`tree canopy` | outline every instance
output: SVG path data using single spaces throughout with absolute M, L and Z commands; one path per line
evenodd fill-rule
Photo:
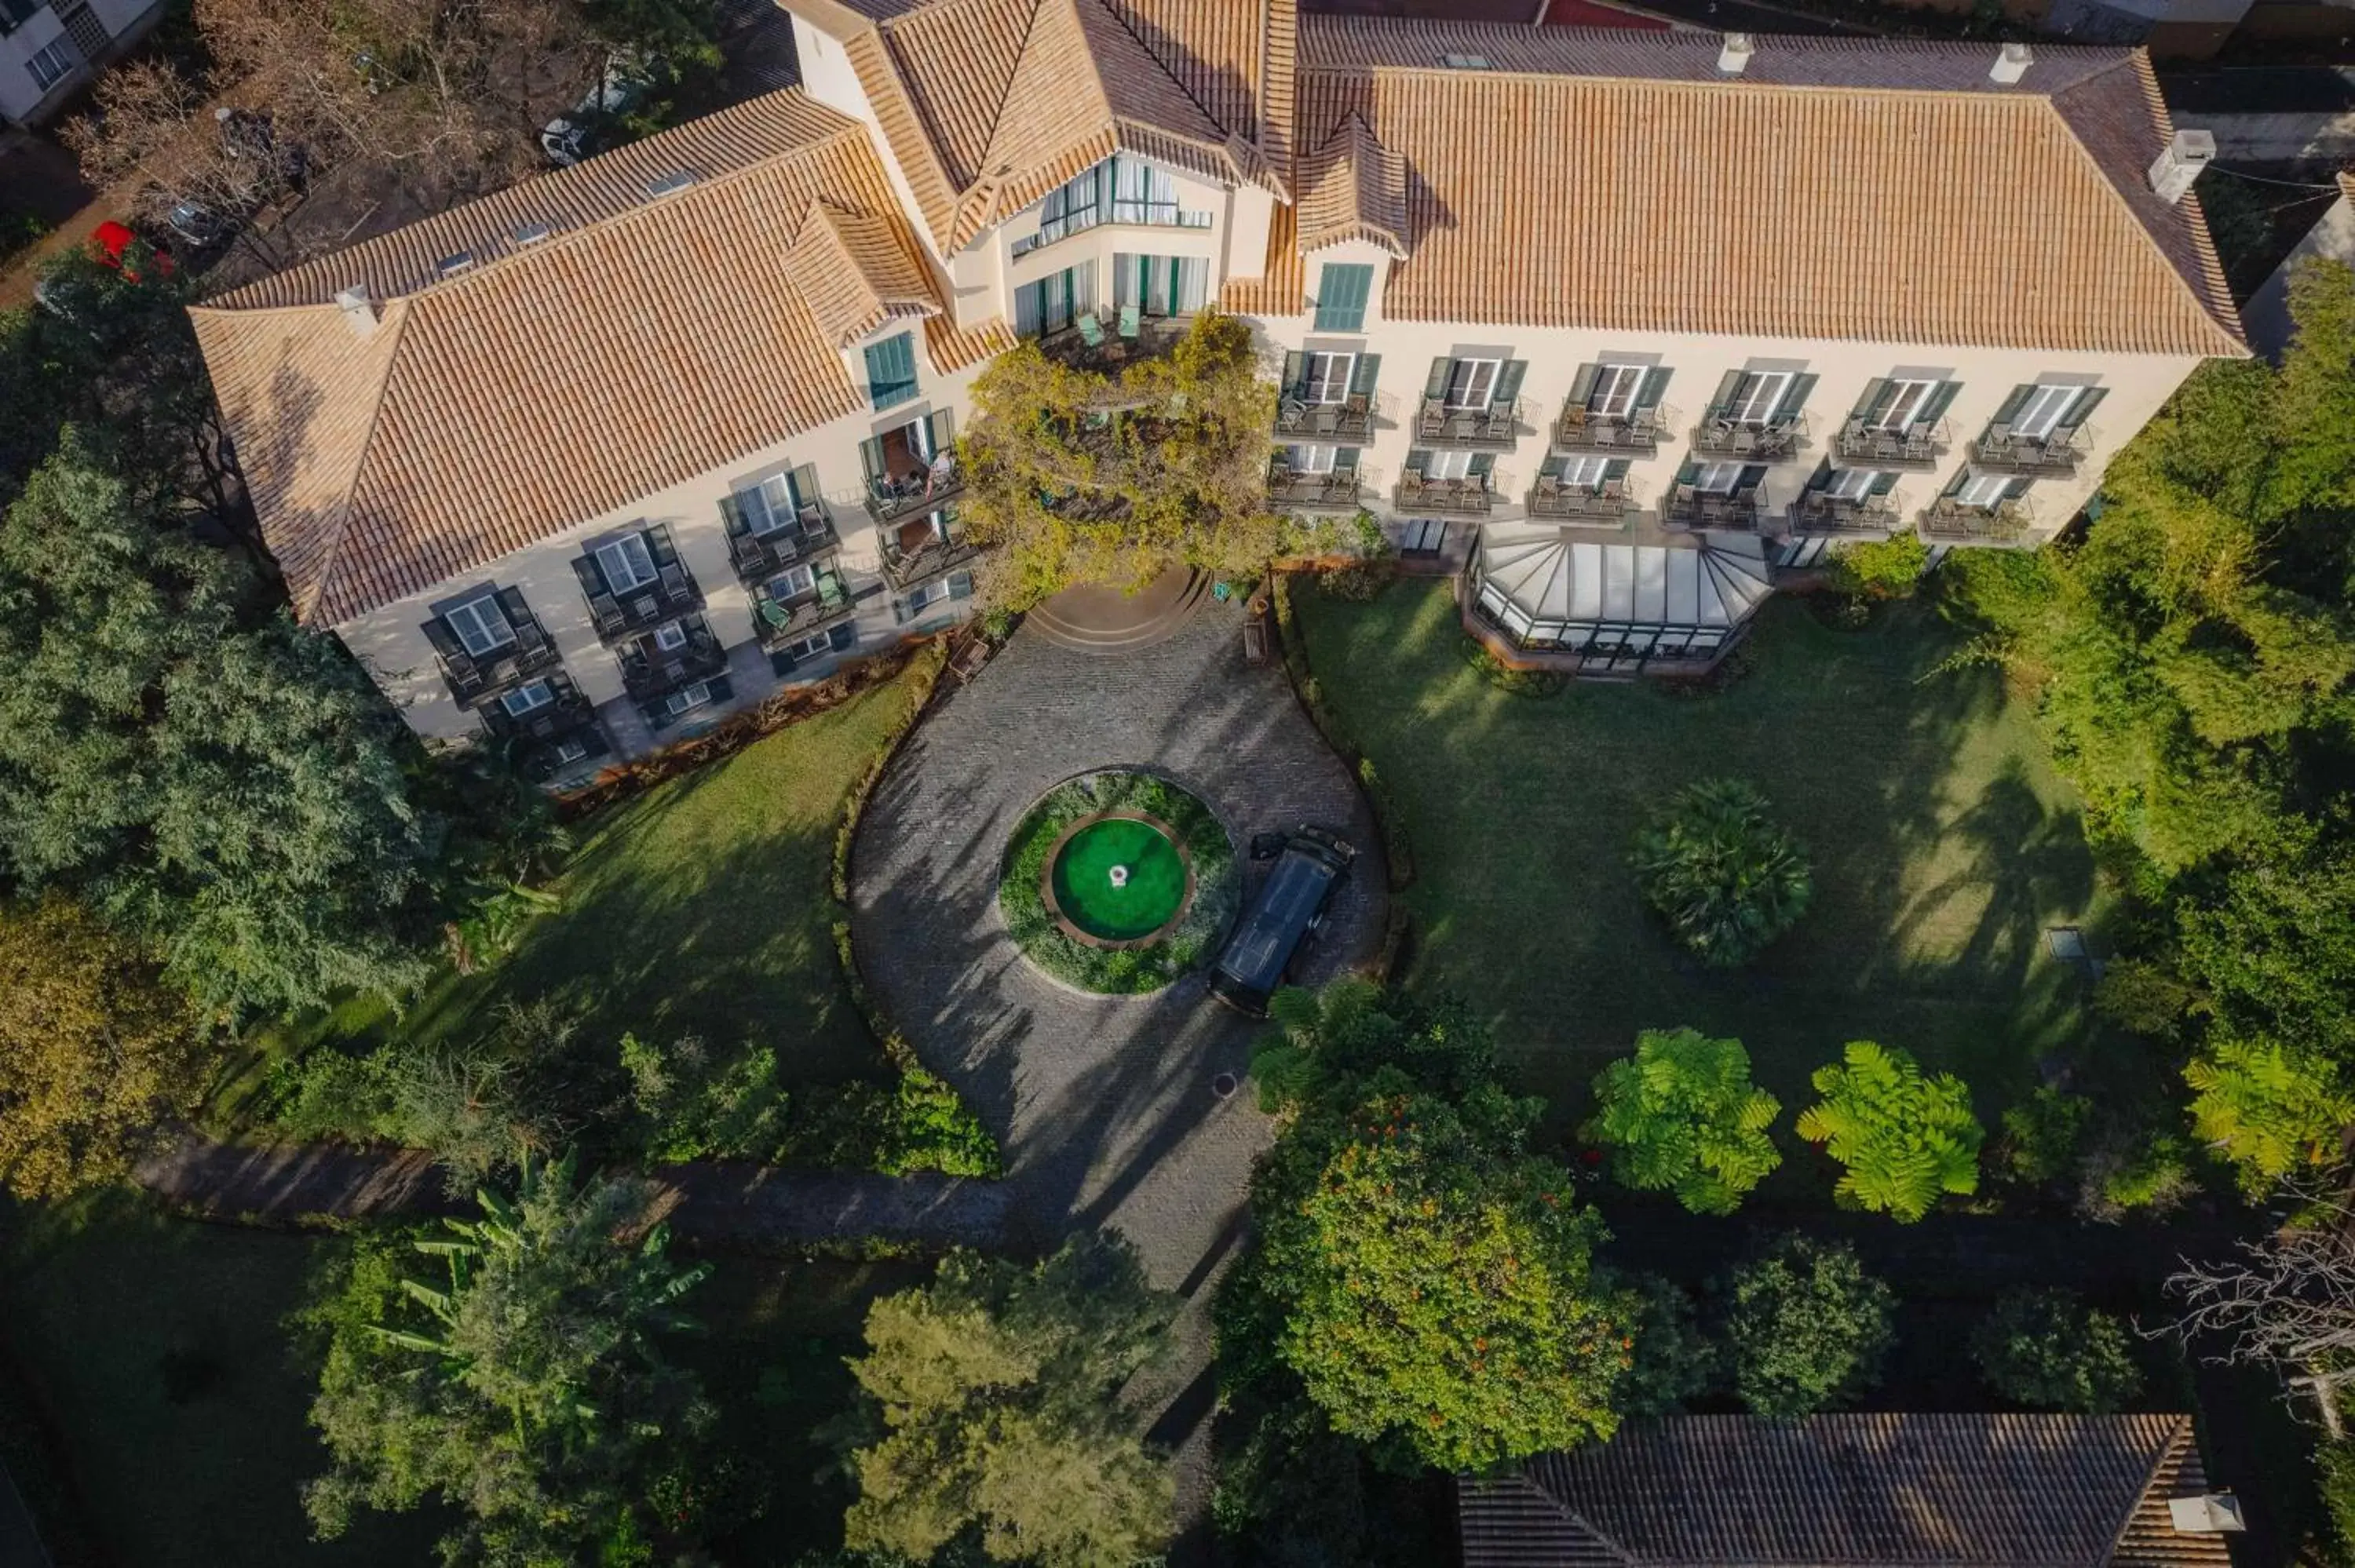
M 2116 1316 L 2089 1309 L 2083 1301 L 2062 1291 L 2027 1289 L 2008 1293 L 1972 1335 L 1971 1351 L 1988 1386 L 2006 1398 L 2029 1408 L 2086 1414 L 2105 1414 L 2123 1409 L 2142 1386 L 2142 1376 L 2134 1361 L 2131 1334 Z
M 1977 1190 L 1983 1129 L 1972 1111 L 1968 1087 L 1953 1074 L 1925 1075 L 1909 1054 L 1871 1041 L 1847 1044 L 1841 1063 L 1819 1067 L 1811 1080 L 1823 1099 L 1801 1113 L 1796 1127 L 1801 1137 L 1821 1143 L 1846 1169 L 1836 1188 L 1841 1200 L 1908 1222 L 1922 1219 L 1942 1193 L 1966 1194 Z
M 1583 1128 L 1583 1136 L 1610 1151 L 1614 1176 L 1637 1190 L 1671 1190 L 1685 1207 L 1698 1213 L 1732 1213 L 1743 1195 L 1781 1164 L 1768 1130 L 1781 1108 L 1776 1098 L 1753 1083 L 1748 1054 L 1738 1040 L 1712 1039 L 1689 1029 L 1641 1033 L 1635 1054 L 1609 1064 L 1593 1080 L 1598 1110 Z
M 1794 836 L 1772 820 L 1770 805 L 1754 788 L 1739 779 L 1713 778 L 1680 789 L 1636 837 L 1632 861 L 1646 898 L 1664 917 L 1676 938 L 1711 967 L 1732 968 L 1746 962 L 1796 922 L 1811 900 L 1812 878 L 1804 851 Z
M 1845 1404 L 1878 1383 L 1882 1361 L 1894 1340 L 1891 1294 L 1886 1285 L 1866 1273 L 1851 1249 L 1795 1234 L 1782 1239 L 1767 1254 L 1733 1272 L 1725 1306 L 1725 1333 L 1736 1392 L 1753 1414 L 1793 1419 Z

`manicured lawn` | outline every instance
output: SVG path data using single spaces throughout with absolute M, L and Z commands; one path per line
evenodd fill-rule
M 1550 697 L 1515 696 L 1494 688 L 1459 655 L 1463 635 L 1444 585 L 1404 581 L 1365 607 L 1298 593 L 1309 658 L 1333 707 L 1388 782 L 1405 819 L 1420 877 L 1405 895 L 1415 925 L 1407 983 L 1461 994 L 1492 1015 L 1519 1080 L 1552 1102 L 1558 1129 L 1583 1114 L 1591 1075 L 1646 1027 L 1686 1024 L 1742 1039 L 1788 1116 L 1808 1101 L 1807 1075 L 1852 1038 L 1876 1038 L 1966 1077 L 1987 1121 L 2031 1082 L 2037 1058 L 2085 1034 L 2083 983 L 2043 954 L 2044 926 L 2098 919 L 2105 904 L 2070 792 L 2043 762 L 2027 715 L 1992 671 L 1934 672 L 1957 639 L 1923 607 L 1902 606 L 1860 634 L 1824 629 L 1794 599 L 1770 602 L 1753 641 L 1752 672 L 1716 695 L 1678 695 L 1662 683 L 1576 683 Z M 1810 849 L 1815 900 L 1800 925 L 1746 970 L 1707 971 L 1674 946 L 1641 902 L 1626 863 L 1632 835 L 1657 802 L 1688 781 L 1719 773 L 1750 779 Z
M 583 1037 L 606 1052 L 624 1031 L 666 1040 L 695 1033 L 722 1051 L 751 1044 L 773 1045 L 789 1081 L 834 1081 L 878 1074 L 881 1059 L 841 987 L 829 929 L 836 914 L 828 888 L 835 834 L 850 789 L 916 699 L 916 685 L 908 674 L 574 825 L 580 842 L 555 889 L 562 907 L 531 923 L 516 952 L 494 970 L 468 978 L 448 972 L 397 1020 L 381 1003 L 365 1000 L 266 1035 L 218 1100 L 217 1120 L 231 1125 L 268 1060 L 326 1040 L 376 1038 L 394 1028 L 421 1042 L 483 1031 L 500 1001 L 552 997 L 581 1016 Z

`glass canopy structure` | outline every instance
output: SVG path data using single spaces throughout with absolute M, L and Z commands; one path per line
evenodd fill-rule
M 1703 669 L 1729 648 L 1773 588 L 1764 544 L 1754 535 L 1699 533 L 1663 535 L 1657 543 L 1600 542 L 1582 531 L 1542 522 L 1488 524 L 1470 567 L 1474 613 L 1512 647 L 1529 652 L 1577 656 L 1582 670 L 1635 672 L 1657 663 Z

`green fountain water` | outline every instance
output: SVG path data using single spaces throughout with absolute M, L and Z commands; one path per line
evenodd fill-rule
M 1074 927 L 1103 941 L 1125 941 L 1150 935 L 1178 916 L 1187 893 L 1187 868 L 1180 852 L 1166 832 L 1151 822 L 1112 817 L 1090 824 L 1071 835 L 1058 852 L 1050 875 L 1055 903 Z

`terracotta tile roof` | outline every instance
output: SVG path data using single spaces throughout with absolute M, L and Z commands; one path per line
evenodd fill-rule
M 2169 207 L 2147 191 L 2143 172 L 2172 133 L 2141 51 L 2042 46 L 2019 88 L 1988 80 L 1988 46 L 1762 37 L 1741 80 L 1719 76 L 1715 35 L 1308 16 L 1302 22 L 1298 131 L 1302 145 L 1320 145 L 1354 112 L 1407 164 L 1412 251 L 1386 285 L 1385 313 L 1397 318 L 2134 352 L 2241 355 L 2239 326 L 2195 200 Z M 1485 57 L 1488 70 L 1440 69 L 1444 53 Z
M 1263 278 L 1230 280 L 1221 291 L 1220 307 L 1228 313 L 1268 316 L 1296 315 L 1304 309 L 1305 265 L 1297 242 L 1297 212 L 1294 207 L 1278 205 L 1271 217 Z
M 1459 1517 L 1466 1568 L 2230 1568 L 2223 1536 L 2176 1531 L 2167 1501 L 2207 1490 L 2187 1415 L 1834 1414 L 1780 1424 L 1740 1415 L 1680 1417 L 1625 1428 L 1608 1443 L 1531 1460 L 1517 1477 L 1459 1483 Z
M 255 302 L 289 295 L 307 301 L 354 276 L 396 277 L 405 258 L 435 247 L 399 233 L 195 310 L 196 325 L 223 411 L 254 488 L 265 537 L 282 565 L 299 617 L 329 626 L 484 565 L 600 514 L 865 407 L 838 351 L 844 334 L 863 319 L 943 306 L 863 127 L 790 94 L 746 107 L 802 130 L 802 140 L 673 196 L 648 200 L 422 285 L 412 278 L 361 340 L 335 304 Z M 1009 344 L 1000 323 L 960 334 L 937 316 L 923 324 L 935 364 L 959 366 Z M 465 207 L 429 221 L 441 234 L 496 232 L 528 204 L 507 192 L 490 219 Z M 669 132 L 627 150 L 663 166 Z
M 1300 169 L 1296 244 L 1303 252 L 1347 240 L 1369 239 L 1401 260 L 1408 254 L 1405 171 L 1401 161 L 1380 143 L 1357 113 L 1348 114 L 1322 145 L 1304 159 Z

